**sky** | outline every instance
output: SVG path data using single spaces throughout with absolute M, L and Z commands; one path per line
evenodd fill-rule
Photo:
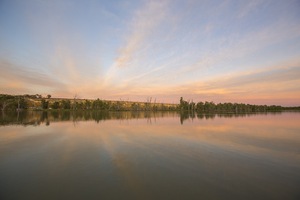
M 216 1 L 212 0 L 144 0 L 133 1 L 59 0 L 0 0 L 0 93 L 11 94 L 50 94 L 54 97 L 80 98 L 116 100 L 145 101 L 151 97 L 162 103 L 178 103 L 181 96 L 190 101 L 236 102 L 241 103 L 292 106 L 300 106 L 300 0 L 253 0 L 249 1 L 231 0 Z

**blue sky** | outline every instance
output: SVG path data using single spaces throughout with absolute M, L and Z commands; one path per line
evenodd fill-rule
M 54 97 L 72 97 L 76 94 L 82 98 L 118 99 L 137 101 L 145 101 L 149 97 L 155 98 L 160 102 L 178 102 L 180 96 L 193 101 L 236 102 L 263 104 L 300 105 L 300 2 L 295 0 L 277 1 L 182 1 L 93 1 L 55 0 L 51 1 L 35 0 L 1 0 L 0 5 L 0 67 L 1 71 L 0 82 L 0 93 L 19 94 L 50 94 Z

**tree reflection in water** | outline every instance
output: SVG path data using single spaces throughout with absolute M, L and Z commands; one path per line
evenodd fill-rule
M 180 119 L 180 123 L 183 124 L 187 119 L 192 121 L 196 119 L 203 120 L 212 120 L 216 117 L 232 118 L 233 117 L 246 117 L 251 115 L 260 114 L 280 114 L 281 112 L 250 113 L 223 113 L 219 114 L 213 113 L 182 112 L 168 111 L 155 112 L 149 111 L 128 111 L 120 112 L 98 111 L 81 111 L 59 110 L 54 110 L 52 111 L 31 111 L 9 112 L 2 112 L 0 120 L 0 126 L 15 124 L 18 125 L 32 125 L 36 126 L 39 125 L 44 124 L 48 126 L 53 122 L 58 122 L 71 121 L 75 123 L 79 121 L 94 121 L 97 123 L 107 120 L 119 120 L 142 119 L 147 119 L 148 124 L 155 123 L 157 118 L 171 117 Z

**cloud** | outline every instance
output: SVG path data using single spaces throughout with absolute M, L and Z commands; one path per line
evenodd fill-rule
M 170 31 L 159 26 L 159 24 L 164 24 L 164 20 L 160 17 L 156 18 L 158 20 L 150 26 L 138 26 L 135 24 L 144 24 L 144 18 L 140 16 L 135 18 L 141 23 L 134 23 L 133 30 L 126 39 L 126 44 L 122 49 L 114 65 L 107 73 L 107 82 L 117 82 L 120 84 L 135 84 L 138 82 L 142 85 L 159 83 L 179 86 L 191 80 L 203 79 L 205 74 L 216 73 L 220 73 L 226 69 L 232 70 L 232 67 L 242 72 L 242 68 L 231 63 L 238 61 L 244 63 L 243 66 L 248 65 L 248 61 L 256 59 L 253 55 L 258 52 L 266 53 L 266 49 L 273 45 L 279 44 L 288 40 L 291 40 L 300 36 L 300 30 L 295 21 L 278 20 L 261 27 L 256 27 L 244 33 L 242 30 L 238 29 L 244 22 L 240 20 L 238 25 L 234 26 L 228 23 L 230 17 L 225 15 L 230 7 L 228 2 L 213 8 L 219 11 L 218 16 L 223 16 L 222 20 L 214 21 L 212 15 L 206 11 L 200 13 L 196 10 L 189 8 L 188 13 L 182 14 L 182 12 L 178 14 L 174 24 L 175 29 Z M 238 12 L 243 12 L 250 15 L 252 10 L 260 6 L 261 2 L 257 1 L 248 5 L 240 6 Z M 152 33 L 163 31 L 162 37 L 158 38 L 149 37 Z M 164 12 L 164 17 L 169 18 L 170 13 Z M 279 51 L 279 48 L 274 48 L 267 51 Z M 139 13 L 143 13 L 145 9 L 141 9 Z M 212 6 L 211 3 L 203 6 Z M 236 13 L 231 15 L 236 17 Z M 165 34 L 169 38 L 164 38 Z M 156 40 L 160 42 L 155 43 Z
M 120 48 L 120 52 L 116 60 L 115 66 L 119 67 L 128 67 L 132 63 L 135 58 L 136 54 L 144 49 L 145 41 L 148 37 L 163 20 L 166 14 L 167 5 L 167 1 L 146 1 L 145 6 L 141 9 L 137 10 L 133 17 L 133 19 L 130 25 L 130 34 L 126 37 L 124 46 Z
M 246 16 L 256 9 L 257 9 L 257 7 L 261 6 L 262 3 L 266 3 L 266 1 L 258 0 L 254 0 L 247 2 L 245 6 L 241 7 L 243 8 L 239 10 L 238 14 L 238 18 L 242 18 Z
M 35 93 L 38 89 L 41 93 L 41 88 L 48 92 L 56 88 L 65 88 L 65 85 L 59 80 L 55 79 L 51 76 L 38 71 L 20 66 L 6 60 L 1 60 L 0 63 L 1 76 L 0 79 L 1 85 L 2 85 L 0 93 L 11 93 L 8 91 L 13 91 L 17 93 L 21 93 L 25 91 Z
M 244 58 L 250 58 L 252 53 L 259 51 L 263 49 L 272 45 L 277 44 L 283 41 L 290 39 L 296 38 L 300 36 L 300 28 L 295 23 L 280 22 L 266 27 L 262 29 L 257 31 L 249 32 L 246 34 L 241 36 L 237 35 L 229 35 L 222 37 L 211 43 L 212 48 L 203 54 L 201 54 L 199 59 L 192 64 L 181 66 L 177 73 L 178 74 L 188 74 L 200 70 L 207 70 L 211 68 L 220 63 L 224 63 L 233 60 Z M 228 67 L 223 65 L 222 67 Z
M 298 98 L 298 65 L 283 67 L 274 67 L 274 63 L 291 60 L 298 56 L 299 50 L 295 47 L 300 36 L 299 21 L 291 4 L 254 1 L 237 4 L 233 1 L 214 2 L 210 1 L 144 1 L 142 5 L 130 2 L 113 4 L 105 3 L 78 4 L 73 2 L 42 2 L 19 7 L 24 11 L 19 17 L 24 25 L 15 27 L 26 27 L 24 33 L 12 37 L 12 42 L 3 36 L 2 41 L 7 41 L 0 50 L 4 51 L 3 59 L 11 52 L 14 59 L 1 60 L 2 75 L 0 79 L 2 87 L 14 89 L 14 91 L 53 91 L 52 95 L 71 97 L 77 93 L 80 97 L 117 99 L 127 97 L 134 99 L 144 100 L 149 96 L 166 99 L 172 102 L 182 96 L 193 99 L 202 97 L 208 100 L 217 100 L 221 101 L 230 99 L 279 97 Z M 16 36 L 21 39 L 16 41 Z
M 271 66 L 261 70 L 245 72 L 240 72 L 230 75 L 226 74 L 213 77 L 206 81 L 198 81 L 189 83 L 171 91 L 174 91 L 174 93 L 185 94 L 189 96 L 197 95 L 197 99 L 201 98 L 205 100 L 216 101 L 243 101 L 268 99 L 268 102 L 277 101 L 281 99 L 281 104 L 286 100 L 290 99 L 295 105 L 300 99 L 300 61 L 295 62 L 297 63 L 288 64 L 281 66 Z
M 169 19 L 168 10 L 169 1 L 145 1 L 145 3 L 142 7 L 138 7 L 131 17 L 123 33 L 123 41 L 120 45 L 118 49 L 117 55 L 112 65 L 108 69 L 104 77 L 104 85 L 128 84 L 130 81 L 143 76 L 140 74 L 149 74 L 149 71 L 152 71 L 150 62 L 147 58 L 153 53 L 153 45 L 156 35 L 159 31 L 160 27 L 165 23 L 167 18 Z

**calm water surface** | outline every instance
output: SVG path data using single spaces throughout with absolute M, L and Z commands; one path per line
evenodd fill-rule
M 27 113 L 2 113 L 0 123 L 0 199 L 7 199 L 286 199 L 300 199 L 300 113 L 295 112 L 275 113 L 248 115 L 181 115 L 177 113 L 141 113 L 63 112 L 29 112 Z

